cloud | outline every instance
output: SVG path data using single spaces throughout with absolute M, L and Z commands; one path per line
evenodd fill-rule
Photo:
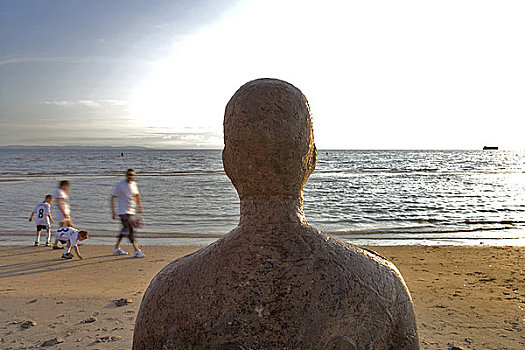
M 140 139 L 146 144 L 161 147 L 197 147 L 220 148 L 223 142 L 222 133 L 218 132 L 207 131 L 205 132 L 194 131 L 192 132 L 146 132 L 140 135 L 133 135 L 137 138 Z
M 6 56 L 0 56 L 0 66 L 24 63 L 44 63 L 77 64 L 90 63 L 113 64 L 131 63 L 146 64 L 152 64 L 155 63 L 149 60 L 126 57 L 113 58 L 101 56 L 86 56 L 82 57 L 64 56 L 23 56 L 12 56 L 8 55 Z
M 43 101 L 39 103 L 42 104 L 56 106 L 67 106 L 71 104 L 71 102 L 67 101 Z
M 78 103 L 77 104 L 90 107 L 95 107 L 97 108 L 102 106 L 97 102 L 90 100 L 80 100 L 76 102 Z
M 223 145 L 222 132 L 200 132 L 196 130 L 177 132 L 157 132 L 137 125 L 132 122 L 123 122 L 116 124 L 105 124 L 104 121 L 94 123 L 91 121 L 87 122 L 82 119 L 71 119 L 66 123 L 58 124 L 51 120 L 43 124 L 36 133 L 32 123 L 26 124 L 0 122 L 0 134 L 2 134 L 0 145 L 20 144 L 27 145 L 51 145 L 56 146 L 79 145 L 115 146 L 133 145 L 165 149 L 220 149 Z
M 128 105 L 129 103 L 129 101 L 125 100 L 105 99 L 98 101 L 102 104 L 107 104 L 115 106 L 121 106 Z
M 71 101 L 62 100 L 48 101 L 41 101 L 40 104 L 52 106 L 67 107 L 74 107 L 79 106 L 83 107 L 98 108 L 102 107 L 115 106 L 115 107 L 128 105 L 129 101 L 125 100 L 109 99 L 94 100 L 82 99 L 83 100 Z
M 180 140 L 183 141 L 201 142 L 205 142 L 207 141 L 207 137 L 205 135 L 201 134 L 187 134 L 189 135 L 184 135 L 180 136 Z

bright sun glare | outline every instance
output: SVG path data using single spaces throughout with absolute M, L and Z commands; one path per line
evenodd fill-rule
M 172 45 L 172 55 L 156 62 L 152 71 L 136 88 L 132 98 L 132 108 L 134 118 L 145 125 L 155 127 L 177 128 L 187 126 L 216 129 L 221 127 L 224 108 L 228 100 L 238 87 L 249 80 L 262 77 L 279 77 L 283 79 L 297 77 L 304 73 L 296 63 L 314 55 L 309 50 L 307 43 L 311 38 L 301 23 L 307 17 L 295 18 L 285 18 L 293 7 L 290 3 L 285 9 L 281 4 L 282 14 L 277 19 L 273 7 L 259 1 L 245 3 L 239 7 L 231 10 L 227 21 L 214 23 Z M 272 40 L 280 37 L 283 32 L 292 33 L 292 37 L 281 40 Z M 273 18 L 277 25 L 269 27 L 266 18 Z M 297 2 L 297 9 L 304 9 Z M 275 55 L 280 52 L 283 56 Z
M 198 128 L 220 133 L 225 105 L 236 89 L 249 80 L 266 77 L 283 79 L 301 88 L 311 103 L 318 146 L 328 148 L 396 148 L 419 148 L 424 144 L 428 148 L 470 149 L 495 144 L 512 150 L 523 146 L 520 128 L 514 127 L 523 111 L 516 103 L 524 89 L 518 83 L 525 73 L 520 58 L 525 54 L 522 46 L 509 43 L 508 33 L 515 33 L 520 20 L 513 14 L 509 21 L 487 26 L 485 17 L 490 13 L 496 20 L 506 10 L 490 5 L 476 7 L 475 2 L 467 2 L 454 5 L 421 5 L 418 1 L 397 3 L 383 2 L 377 7 L 351 2 L 286 2 L 254 0 L 243 2 L 225 13 L 222 18 L 185 37 L 171 42 L 171 54 L 156 63 L 148 76 L 136 87 L 132 102 L 134 118 L 143 125 L 175 131 L 181 128 Z M 473 11 L 474 6 L 479 13 L 469 19 L 470 26 L 466 29 L 464 17 Z M 496 116 L 500 123 L 491 123 Z M 499 61 L 508 63 L 494 66 Z

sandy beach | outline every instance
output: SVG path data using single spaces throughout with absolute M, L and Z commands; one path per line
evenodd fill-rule
M 61 251 L 44 247 L 20 246 L 0 246 L 0 348 L 5 349 L 21 349 L 40 348 L 43 344 L 48 349 L 130 349 L 135 318 L 144 292 L 153 276 L 171 260 L 199 249 L 199 247 L 171 247 L 145 246 L 146 259 L 111 256 L 111 246 L 93 246 L 86 244 L 80 248 L 85 260 L 63 260 L 59 258 Z M 393 261 L 402 273 L 415 302 L 421 349 L 448 349 L 454 346 L 461 349 L 525 349 L 525 273 L 523 266 L 525 259 L 525 247 L 489 247 L 485 246 L 463 247 L 429 247 L 406 246 L 402 247 L 373 247 L 372 249 Z M 126 299 L 119 306 L 114 302 L 120 299 Z

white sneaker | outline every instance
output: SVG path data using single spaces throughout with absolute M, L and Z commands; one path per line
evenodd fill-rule
M 113 255 L 127 255 L 130 253 L 123 251 L 123 250 L 119 248 L 115 248 L 114 250 L 113 248 Z
M 136 250 L 134 253 L 134 258 L 142 258 L 146 256 L 140 251 L 140 250 Z

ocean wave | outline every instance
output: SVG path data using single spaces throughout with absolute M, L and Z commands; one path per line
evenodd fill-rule
M 404 241 L 402 240 L 411 241 L 417 240 L 420 241 L 426 241 L 424 240 L 434 241 L 434 240 L 438 241 L 440 240 L 453 242 L 463 240 L 470 240 L 474 241 L 485 240 L 520 240 L 524 237 L 492 237 L 488 236 L 478 237 L 460 236 L 450 237 L 399 237 L 395 237 L 366 237 L 366 240 L 374 241 L 372 240 L 382 241 L 386 240 L 391 241 Z M 359 236 L 354 238 L 357 239 L 361 239 Z M 350 240 L 354 237 L 349 238 L 345 238 Z
M 457 175 L 459 176 L 476 174 L 497 175 L 525 174 L 525 171 L 521 169 L 511 170 L 507 169 L 501 170 L 478 170 L 474 169 L 468 170 L 452 170 L 432 168 L 403 169 L 381 168 L 370 168 L 340 169 L 334 168 L 330 169 L 322 168 L 316 168 L 312 175 L 314 177 L 325 177 L 330 175 L 334 177 L 357 176 L 383 175 L 387 176 L 413 174 Z M 60 176 L 64 177 L 71 176 L 123 176 L 126 172 L 122 170 L 105 170 L 94 171 L 90 169 L 72 171 L 26 171 L 8 170 L 0 171 L 0 178 L 5 177 L 49 177 Z M 170 176 L 193 175 L 220 174 L 226 174 L 223 169 L 174 169 L 170 170 L 145 170 L 137 171 L 137 175 L 142 176 Z
M 346 231 L 342 231 L 330 232 L 330 234 L 337 236 L 367 235 L 371 235 L 375 234 L 386 235 L 413 234 L 444 234 L 465 233 L 469 233 L 481 231 L 495 231 L 508 230 L 515 229 L 515 226 L 505 226 L 501 227 L 484 227 L 462 228 L 439 228 L 427 230 L 423 229 L 413 230 L 408 230 L 404 228 L 388 229 L 383 230 L 381 229 Z
M 8 178 L 0 178 L 0 183 L 11 182 L 21 182 L 25 181 L 24 179 Z
M 406 169 L 378 168 L 367 168 L 345 169 L 340 169 L 334 168 L 330 169 L 316 168 L 313 174 L 327 175 L 332 174 L 359 175 L 361 174 L 366 175 L 372 175 L 377 174 L 381 175 L 412 174 L 425 174 L 448 175 L 461 175 L 478 174 L 493 175 L 516 174 L 525 174 L 525 170 L 521 169 L 497 169 L 493 170 L 463 169 L 446 169 L 428 168 Z
M 499 224 L 504 225 L 511 225 L 524 224 L 525 222 L 525 221 L 515 220 L 468 220 L 468 219 L 464 221 L 466 224 L 479 225 Z
M 115 176 L 123 176 L 126 171 L 118 171 L 114 170 L 112 171 L 90 172 L 15 172 L 17 171 L 9 172 L 0 172 L 0 179 L 9 179 L 15 177 L 26 177 L 30 178 L 43 177 L 85 177 Z M 176 176 L 199 175 L 210 175 L 217 174 L 221 175 L 225 174 L 224 170 L 177 170 L 171 171 L 143 171 L 137 172 L 137 176 Z

